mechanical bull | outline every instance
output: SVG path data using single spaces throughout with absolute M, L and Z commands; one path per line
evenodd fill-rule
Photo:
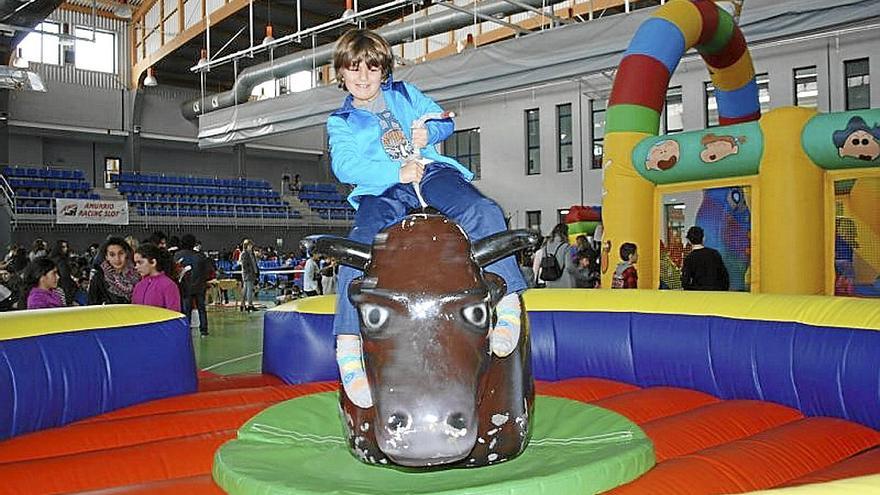
M 340 388 L 340 404 L 350 449 L 363 462 L 420 467 L 444 465 L 471 467 L 503 462 L 520 454 L 529 442 L 534 395 L 529 332 L 525 314 L 521 315 L 522 327 L 517 349 L 502 359 L 489 352 L 489 337 L 495 318 L 494 305 L 505 295 L 506 287 L 502 278 L 481 268 L 539 241 L 537 234 L 525 230 L 501 232 L 472 244 L 458 225 L 441 215 L 412 214 L 377 236 L 373 248 L 347 239 L 323 237 L 317 241 L 316 249 L 366 273 L 350 285 L 350 299 L 358 307 L 364 354 L 364 364 L 375 405 L 368 409 L 357 408 Z

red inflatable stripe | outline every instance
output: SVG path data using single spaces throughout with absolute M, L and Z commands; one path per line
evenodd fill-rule
M 705 405 L 719 402 L 719 399 L 699 391 L 667 387 L 654 387 L 621 394 L 594 402 L 592 404 L 612 410 L 626 417 L 637 424 L 643 424 L 650 421 L 682 413 Z
M 714 403 L 673 416 L 654 420 L 641 426 L 654 443 L 657 462 L 689 454 L 712 447 L 744 438 L 801 418 L 802 414 L 794 409 L 772 403 L 746 400 L 733 400 Z
M 880 474 L 880 447 L 876 447 L 871 450 L 859 454 L 841 462 L 799 478 L 784 486 L 795 486 L 813 483 L 819 483 L 867 475 Z
M 0 444 L 0 464 L 5 463 L 53 457 L 118 448 L 224 430 L 236 430 L 248 420 L 277 401 L 179 412 L 175 413 L 127 418 L 113 421 L 82 423 L 13 438 Z
M 708 43 L 713 38 L 718 27 L 719 17 L 717 7 L 713 1 L 709 0 L 695 0 L 693 3 L 699 11 L 702 19 L 702 30 L 696 45 L 702 45 Z
M 730 66 L 737 62 L 743 55 L 747 49 L 746 41 L 740 29 L 734 29 L 733 35 L 725 48 L 720 52 L 716 54 L 704 54 L 703 58 L 706 64 L 712 68 L 717 69 L 722 69 Z
M 761 115 L 760 111 L 747 115 L 739 117 L 727 117 L 719 115 L 719 125 L 722 126 L 755 121 L 759 119 Z
M 152 415 L 216 407 L 240 405 L 258 402 L 275 402 L 318 392 L 333 391 L 337 389 L 337 382 L 317 382 L 295 386 L 284 385 L 251 389 L 237 389 L 206 392 L 168 398 L 137 405 L 88 419 L 81 422 L 94 422 L 141 416 Z
M 283 381 L 273 375 L 256 373 L 252 374 L 230 375 L 226 376 L 222 375 L 218 375 L 208 372 L 199 372 L 199 392 L 257 387 L 283 385 Z
M 105 489 L 92 490 L 67 494 L 68 495 L 193 495 L 225 495 L 224 491 L 215 484 L 210 474 L 197 476 L 122 486 Z
M 670 77 L 669 70 L 662 62 L 652 57 L 641 54 L 630 54 L 623 59 L 618 69 L 618 73 L 615 79 L 618 83 L 614 85 L 608 104 L 610 106 L 621 104 L 631 104 L 644 106 L 661 113 L 663 106 Z M 624 80 L 627 84 L 619 83 Z
M 833 464 L 880 443 L 880 432 L 857 424 L 838 419 L 824 417 L 803 419 L 739 440 L 660 463 L 636 481 L 606 493 L 617 495 L 632 495 L 650 493 L 674 493 L 678 495 L 702 495 L 710 493 L 739 493 L 776 487 Z
M 0 476 L 4 495 L 31 495 L 37 493 L 46 495 L 98 489 L 154 481 L 203 475 L 211 472 L 214 452 L 225 442 L 235 437 L 237 431 L 233 429 L 121 448 L 0 465 Z
M 638 389 L 637 386 L 615 381 L 598 378 L 575 378 L 557 382 L 536 382 L 536 393 L 546 395 L 567 398 L 584 402 L 590 402 Z

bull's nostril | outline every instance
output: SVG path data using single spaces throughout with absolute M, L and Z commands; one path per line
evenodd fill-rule
M 407 429 L 410 425 L 410 417 L 408 414 L 401 412 L 395 412 L 388 417 L 387 424 L 388 429 L 392 430 Z
M 462 413 L 453 413 L 448 416 L 446 421 L 449 426 L 458 430 L 466 429 L 467 425 L 467 421 L 465 417 Z

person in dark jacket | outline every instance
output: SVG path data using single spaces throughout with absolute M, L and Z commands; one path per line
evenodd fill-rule
M 256 288 L 259 280 L 259 268 L 254 251 L 254 247 L 252 241 L 245 239 L 242 244 L 243 249 L 239 259 L 242 271 L 243 291 L 240 311 L 255 311 L 254 300 Z
M 683 290 L 727 291 L 729 287 L 729 275 L 718 250 L 703 246 L 704 232 L 701 227 L 693 226 L 688 230 L 686 237 L 692 246 L 692 251 L 688 254 L 683 263 L 681 279 Z
M 200 335 L 208 336 L 208 323 L 205 299 L 206 299 L 207 283 L 215 271 L 212 262 L 202 253 L 194 249 L 198 242 L 192 234 L 185 234 L 180 241 L 180 249 L 175 252 L 174 259 L 179 266 L 182 274 L 179 281 L 181 292 L 183 313 L 189 318 L 193 309 L 198 310 Z
M 133 252 L 129 244 L 122 237 L 109 237 L 98 250 L 98 257 L 103 261 L 91 271 L 87 301 L 89 305 L 118 304 L 130 304 L 134 286 L 141 279 L 133 264 Z

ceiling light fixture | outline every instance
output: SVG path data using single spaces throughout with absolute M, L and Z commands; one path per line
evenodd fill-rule
M 117 17 L 123 19 L 131 19 L 133 14 L 131 6 L 126 3 L 120 3 L 113 6 L 112 13 Z
M 266 45 L 272 43 L 275 39 L 273 35 L 273 30 L 271 22 L 271 0 L 267 0 L 267 24 L 265 30 L 265 36 L 263 40 L 263 44 Z
M 275 39 L 273 35 L 273 28 L 271 24 L 267 24 L 265 30 L 265 36 L 263 40 L 263 45 L 269 44 L 275 41 Z
M 209 62 L 207 56 L 207 50 L 203 48 L 203 49 L 200 50 L 200 57 L 197 63 L 197 67 L 207 66 Z
M 147 70 L 147 75 L 142 84 L 146 87 L 154 87 L 158 85 L 158 83 L 153 67 L 149 67 Z

